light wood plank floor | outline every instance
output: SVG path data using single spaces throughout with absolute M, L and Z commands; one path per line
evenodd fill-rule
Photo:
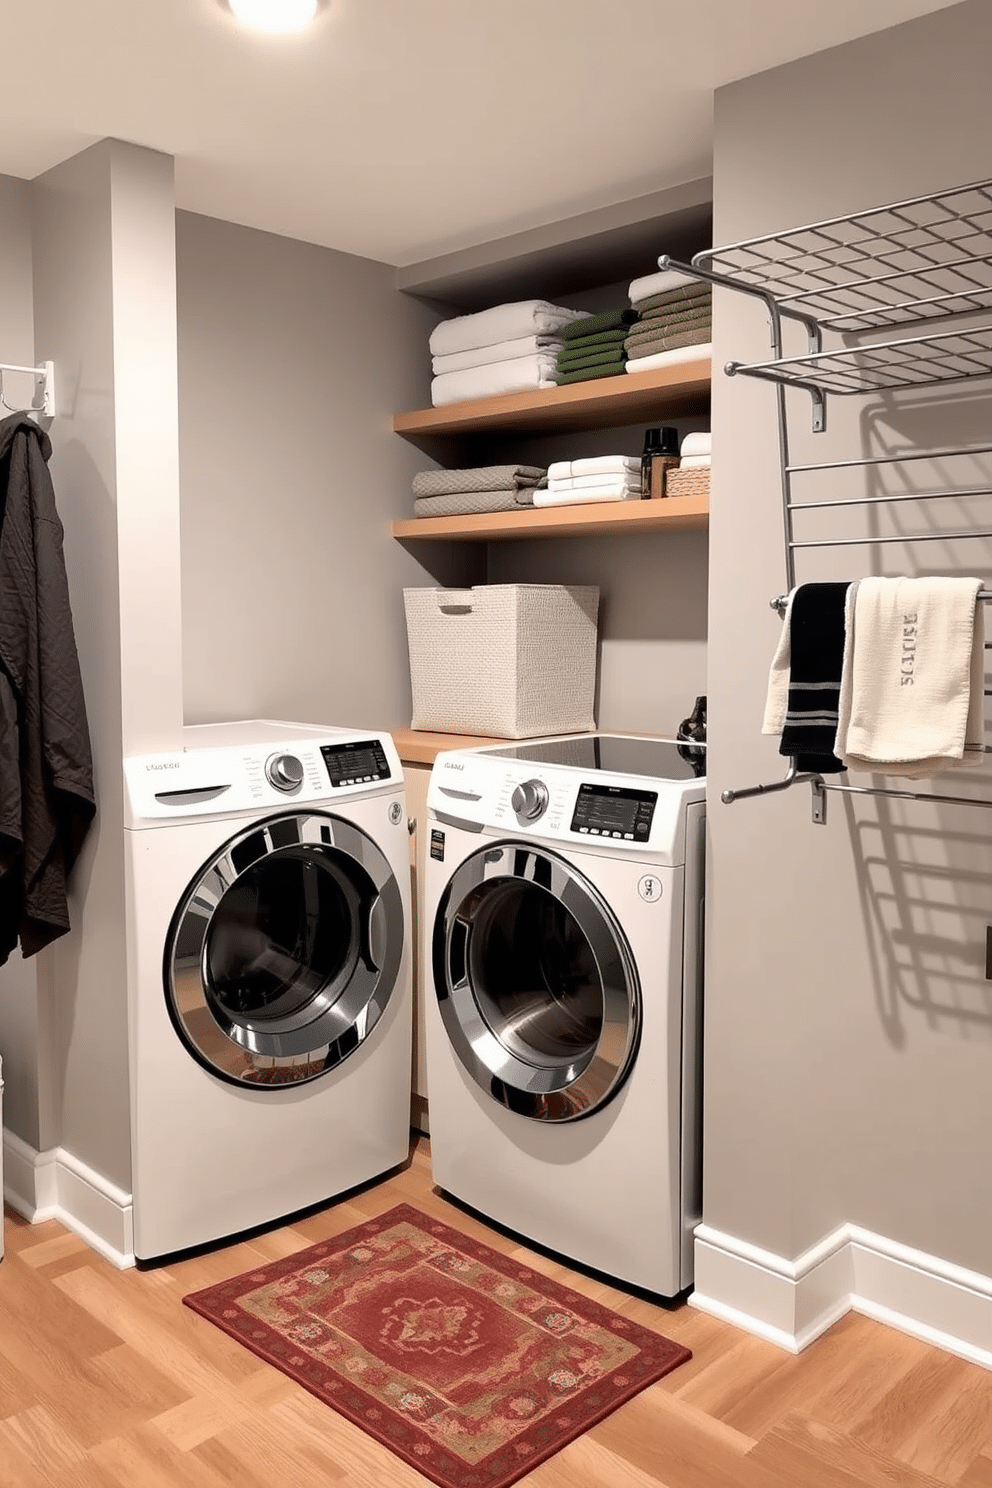
M 692 1347 L 694 1358 L 521 1480 L 523 1488 L 985 1488 L 992 1488 L 992 1374 L 862 1317 L 851 1314 L 796 1358 L 687 1306 L 659 1307 L 527 1250 L 457 1210 L 432 1190 L 427 1141 L 415 1139 L 408 1168 L 386 1181 L 295 1223 L 175 1264 L 120 1273 L 55 1222 L 32 1227 L 8 1212 L 5 1227 L 7 1255 L 0 1266 L 0 1488 L 376 1488 L 424 1488 L 425 1479 L 314 1398 L 181 1304 L 183 1294 L 315 1243 L 402 1202 L 410 1202 L 636 1320 Z

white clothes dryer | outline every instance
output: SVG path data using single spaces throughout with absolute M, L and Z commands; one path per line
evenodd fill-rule
M 424 975 L 427 997 L 428 1096 L 433 1174 L 440 1188 L 500 1224 L 568 1258 L 661 1295 L 675 1296 L 692 1281 L 692 1234 L 700 1216 L 699 1054 L 705 793 L 703 748 L 652 738 L 589 734 L 438 754 L 427 791 L 430 839 L 423 898 Z
M 400 762 L 390 735 L 259 720 L 186 728 L 183 751 L 124 760 L 134 1251 L 145 1260 L 227 1237 L 327 1200 L 400 1164 L 408 1157 L 412 1021 L 407 820 Z

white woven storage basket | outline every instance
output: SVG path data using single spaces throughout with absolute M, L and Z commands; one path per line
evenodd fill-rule
M 599 591 L 595 586 L 505 584 L 450 590 L 434 588 L 404 588 L 412 689 L 414 729 L 515 738 L 595 729 L 594 707 Z

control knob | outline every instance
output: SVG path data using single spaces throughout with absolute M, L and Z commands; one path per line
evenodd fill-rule
M 297 757 L 287 754 L 271 756 L 265 765 L 265 773 L 272 786 L 283 792 L 292 792 L 300 786 L 304 777 L 303 765 Z
M 533 779 L 521 783 L 514 790 L 511 797 L 511 806 L 517 816 L 527 820 L 536 820 L 541 817 L 547 808 L 549 800 L 548 789 L 541 780 Z

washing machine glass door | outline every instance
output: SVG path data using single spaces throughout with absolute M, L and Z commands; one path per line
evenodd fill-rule
M 525 1116 L 547 1122 L 576 1120 L 603 1106 L 619 1091 L 635 1056 L 640 1024 L 640 995 L 633 958 L 617 919 L 592 883 L 559 856 L 518 842 L 480 848 L 456 870 L 441 900 L 433 929 L 433 969 L 438 1006 L 451 1046 L 468 1073 L 494 1099 Z
M 165 996 L 175 1028 L 193 1056 L 214 1073 L 234 1083 L 253 1086 L 294 1084 L 313 1079 L 338 1065 L 367 1038 L 381 1016 L 397 980 L 404 932 L 401 893 L 386 859 L 374 841 L 353 824 L 327 813 L 307 812 L 266 819 L 230 839 L 198 873 L 177 907 L 164 951 Z

